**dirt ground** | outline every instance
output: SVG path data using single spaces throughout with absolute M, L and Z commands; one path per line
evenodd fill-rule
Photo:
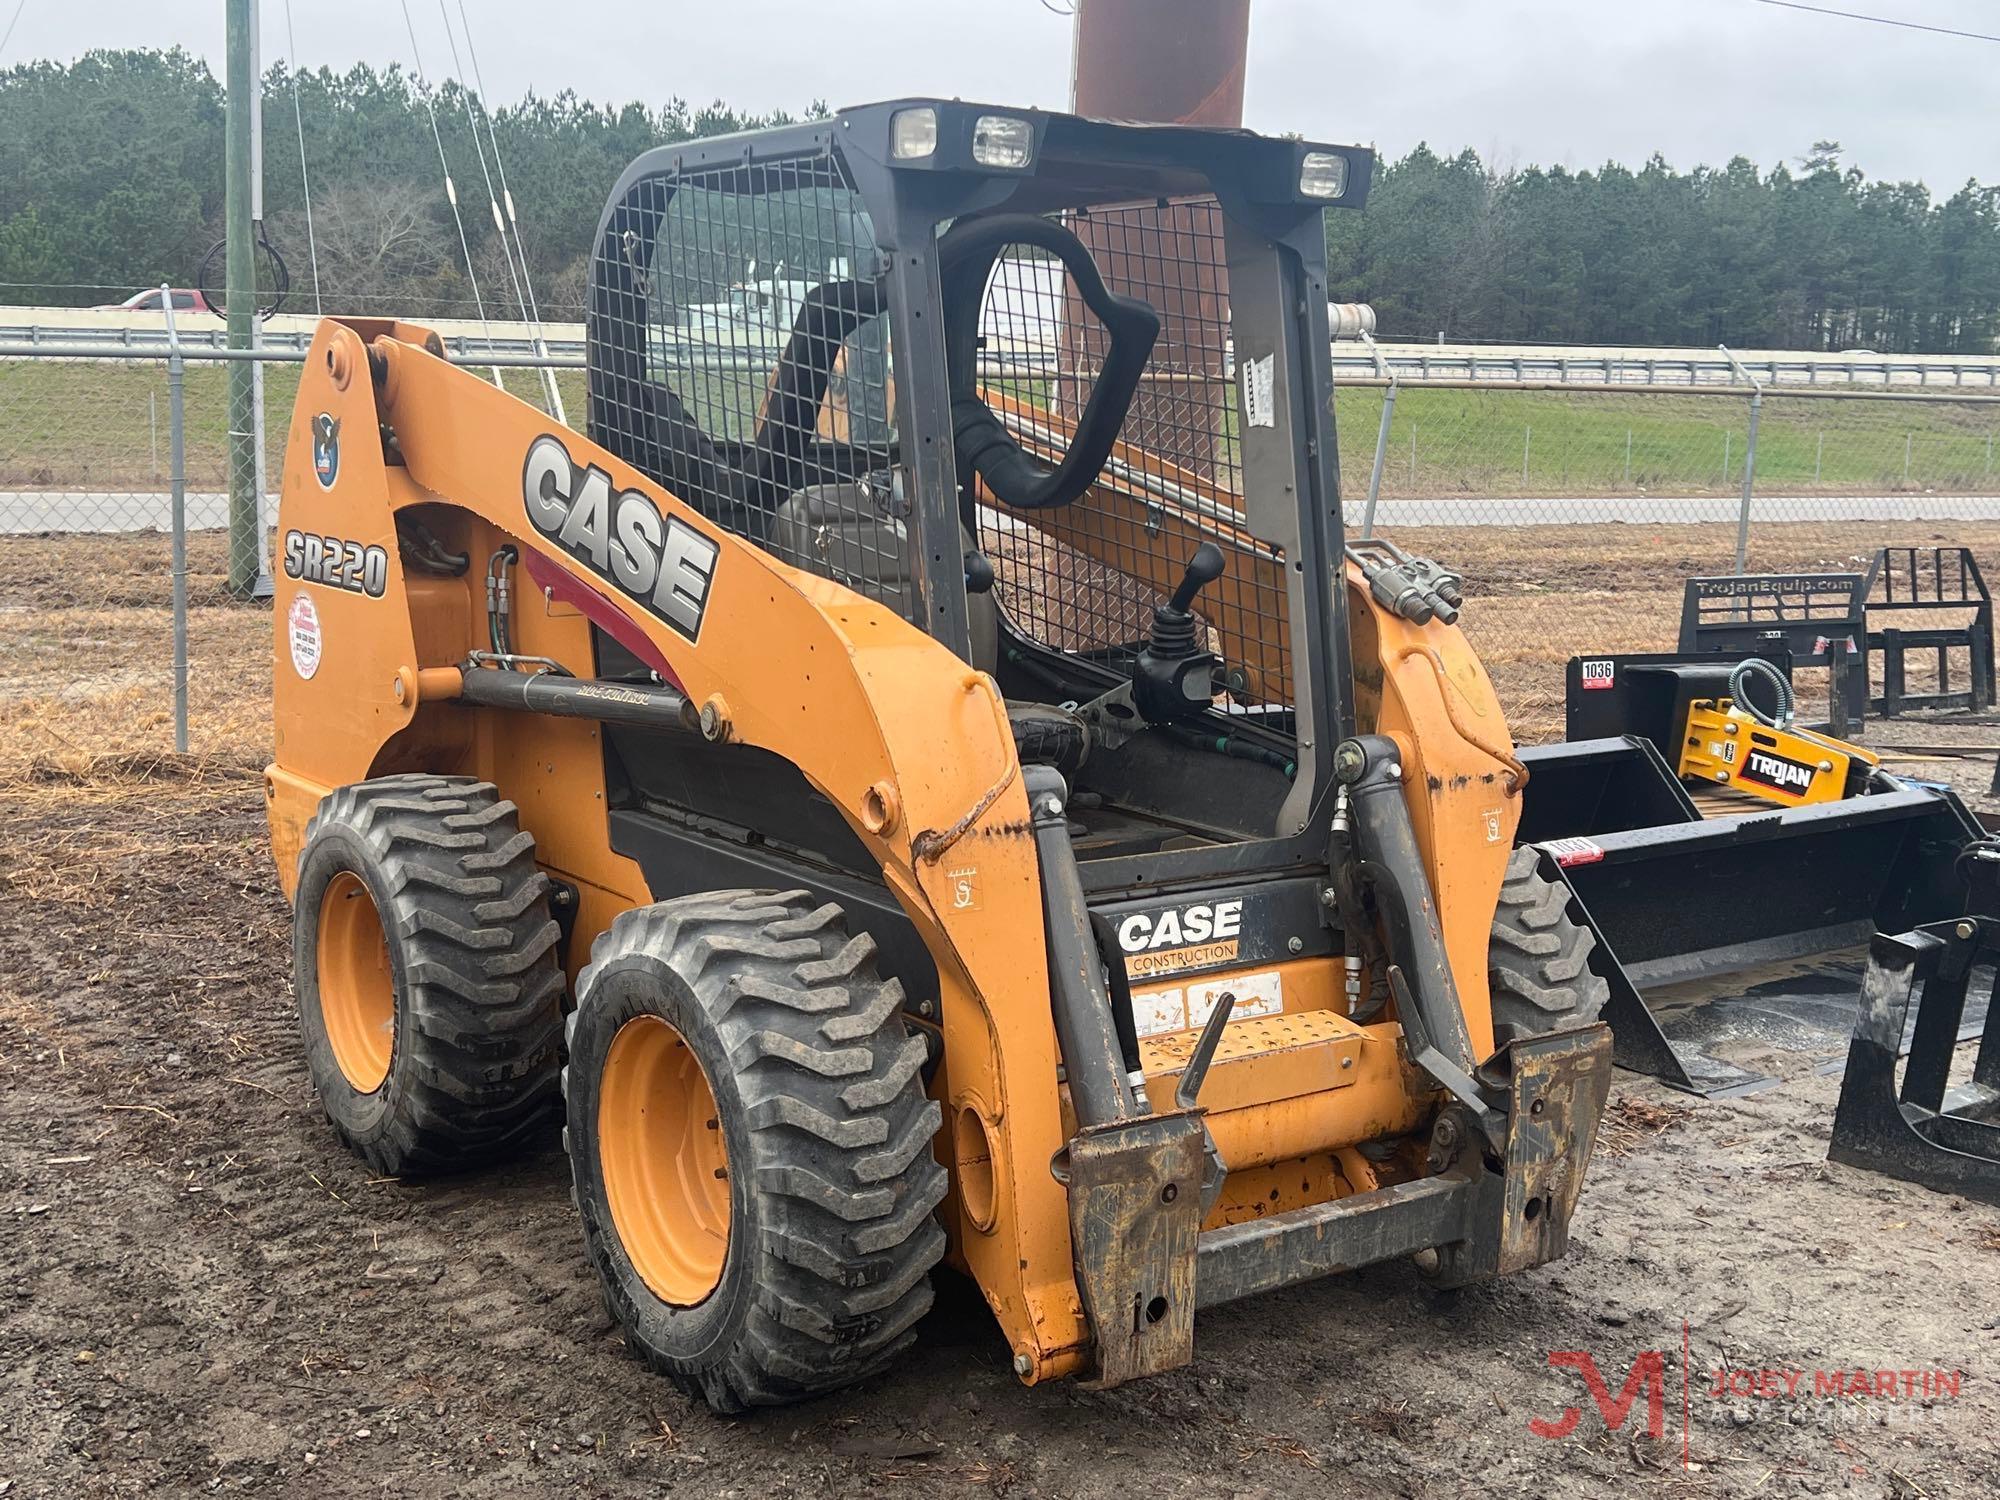
M 424 1186 L 377 1179 L 338 1148 L 310 1099 L 290 997 L 286 914 L 268 867 L 257 781 L 213 768 L 194 780 L 0 791 L 0 1429 L 0 1496 L 388 1493 L 405 1496 L 930 1494 L 1278 1496 L 1991 1496 L 2000 1467 L 2000 1213 L 1824 1162 L 1835 1081 L 1807 1074 L 1750 1097 L 1700 1103 L 1622 1076 L 1567 1260 L 1442 1302 L 1423 1293 L 1407 1266 L 1389 1265 L 1203 1315 L 1194 1367 L 1114 1392 L 1019 1387 L 990 1317 L 961 1283 L 947 1284 L 911 1355 L 891 1377 L 805 1407 L 727 1422 L 686 1400 L 624 1353 L 584 1260 L 555 1141 L 518 1167 Z M 1648 1436 L 1648 1395 L 1611 1431 L 1562 1351 L 1587 1351 L 1615 1398 L 1635 1362 L 1659 1354 L 1660 1436 Z M 1820 1372 L 1911 1371 L 1912 1394 L 1816 1394 Z M 1581 1414 L 1567 1438 L 1536 1435 L 1569 1406 Z M 1711 1395 L 1719 1367 L 1737 1376 L 1755 1394 Z
M 267 863 L 258 781 L 268 726 L 269 615 L 224 600 L 218 539 L 196 538 L 191 569 L 194 757 L 170 756 L 164 541 L 22 537 L 0 547 L 0 1428 L 0 1496 L 267 1494 L 845 1495 L 862 1493 L 1506 1496 L 1993 1495 L 2000 1470 L 2000 1213 L 1824 1163 L 1835 1081 L 1774 1059 L 1784 1085 L 1734 1100 L 1697 1102 L 1622 1076 L 1567 1260 L 1444 1303 L 1425 1295 L 1405 1266 L 1385 1266 L 1203 1316 L 1194 1368 L 1115 1392 L 1020 1387 L 978 1296 L 949 1280 L 915 1350 L 891 1378 L 801 1409 L 723 1422 L 626 1358 L 584 1261 L 556 1141 L 513 1169 L 427 1186 L 377 1180 L 337 1148 L 310 1098 L 290 999 L 287 918 Z M 1658 650 L 1672 643 L 1683 575 L 1727 571 L 1732 538 L 1716 528 L 1600 526 L 1560 534 L 1484 528 L 1404 537 L 1468 572 L 1468 623 L 1522 740 L 1560 736 L 1562 660 L 1577 650 Z M 1969 542 L 1995 560 L 1999 525 L 1758 527 L 1752 568 L 1851 568 L 1882 543 Z M 1868 737 L 1970 752 L 1895 768 L 1983 792 L 2000 729 L 1911 725 Z M 1651 1437 L 1646 1393 L 1613 1431 L 1563 1352 L 1588 1352 L 1614 1399 L 1648 1350 L 1660 1355 L 1660 1436 Z M 1857 1370 L 1933 1372 L 1930 1394 L 1821 1394 L 1818 1384 Z M 1769 1393 L 1710 1395 L 1723 1368 L 1774 1374 Z M 1569 1406 L 1580 1414 L 1567 1438 L 1534 1433 Z

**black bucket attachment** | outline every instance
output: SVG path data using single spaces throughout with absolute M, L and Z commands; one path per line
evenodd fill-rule
M 1633 735 L 1525 749 L 1520 754 L 1530 772 L 1519 839 L 1542 850 L 1545 876 L 1565 881 L 1599 944 L 1599 963 L 1613 990 L 1604 1015 L 1614 1031 L 1616 1063 L 1700 1094 L 1735 1092 L 1766 1082 L 1767 1074 L 1740 1059 L 1762 1049 L 1803 1054 L 1835 1065 L 1853 1029 L 1860 976 L 1870 939 L 1955 917 L 1965 909 L 1964 886 L 1954 867 L 1958 854 L 1981 830 L 1949 791 L 1922 788 L 1857 797 L 1838 802 L 1705 819 L 1648 738 Z
M 1966 916 L 1873 939 L 1829 1150 L 1829 1159 L 2000 1206 L 2000 1015 L 1990 1003 L 1996 964 L 2000 959 L 2000 844 L 1987 842 L 1968 847 L 1960 863 L 1972 887 Z M 1986 1003 L 1969 1079 L 1953 1087 L 1951 1077 L 1958 1043 L 1967 1036 L 1970 1009 L 1983 999 Z M 1908 1047 L 1900 1089 L 1896 1077 L 1898 1057 Z

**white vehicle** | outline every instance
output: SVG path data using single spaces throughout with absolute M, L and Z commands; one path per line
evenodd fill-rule
M 675 330 L 690 342 L 709 344 L 775 345 L 782 342 L 791 332 L 804 299 L 818 283 L 808 280 L 785 278 L 781 276 L 742 281 L 730 287 L 725 301 L 693 304 L 683 309 Z

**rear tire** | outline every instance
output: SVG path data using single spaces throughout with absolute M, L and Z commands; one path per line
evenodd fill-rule
M 1609 983 L 1588 966 L 1595 942 L 1592 932 L 1570 919 L 1568 889 L 1539 875 L 1539 850 L 1524 846 L 1511 852 L 1493 925 L 1489 953 L 1489 982 L 1495 1034 L 1533 1036 L 1580 1027 L 1596 1021 L 1609 996 Z
M 913 1338 L 913 1326 L 932 1303 L 928 1274 L 944 1253 L 945 1237 L 933 1214 L 948 1185 L 931 1147 L 942 1115 L 924 1091 L 925 1044 L 903 1022 L 901 985 L 876 977 L 872 938 L 848 935 L 837 905 L 815 905 L 808 894 L 727 891 L 675 899 L 622 914 L 597 941 L 569 1025 L 565 1135 L 587 1247 L 611 1312 L 635 1353 L 721 1413 L 793 1402 L 859 1381 L 885 1367 Z
M 343 1141 L 382 1175 L 407 1176 L 460 1169 L 510 1155 L 550 1125 L 557 1090 L 563 977 L 557 961 L 558 925 L 549 917 L 549 879 L 536 867 L 533 838 L 518 827 L 517 809 L 491 785 L 464 777 L 405 774 L 341 787 L 324 799 L 307 830 L 294 904 L 293 949 L 295 985 L 309 1071 L 329 1120 Z

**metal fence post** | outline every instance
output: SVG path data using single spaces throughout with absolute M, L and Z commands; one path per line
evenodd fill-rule
M 1377 374 L 1387 380 L 1381 419 L 1371 473 L 1368 496 L 1365 504 L 1361 537 L 1372 538 L 1386 456 L 1386 450 L 1398 389 L 1398 381 L 1372 336 L 1364 330 L 1361 335 L 1373 359 Z
M 1524 436 L 1522 470 L 1522 484 L 1525 489 L 1529 482 L 1529 465 L 1532 430 L 1531 425 L 1524 425 Z
M 1629 486 L 1631 481 L 1632 473 L 1633 430 L 1628 428 L 1625 450 L 1624 475 L 1624 483 Z
M 1817 434 L 1814 481 L 1816 487 L 1821 481 L 1823 461 L 1824 439 L 1824 432 L 1822 431 Z
M 1736 549 L 1736 576 L 1742 576 L 1746 570 L 1747 544 L 1754 488 L 1754 473 L 1763 391 L 1759 386 L 1753 392 L 1750 403 L 1749 424 Z
M 1361 537 L 1370 539 L 1373 533 L 1391 423 L 1398 391 L 1397 383 L 1392 378 L 1386 390 L 1363 521 Z
M 265 368 L 256 351 L 262 350 L 262 313 L 252 319 L 252 355 L 251 374 L 254 514 L 256 518 L 256 569 L 251 594 L 252 600 L 269 601 L 275 597 L 275 586 L 270 571 L 270 525 L 266 513 L 268 489 L 265 418 Z
M 184 368 L 170 289 L 163 283 L 161 291 L 168 336 L 168 369 L 171 487 L 171 576 L 175 750 L 183 755 L 189 751 L 187 592 L 186 486 L 184 402 Z
M 1746 573 L 1748 538 L 1754 488 L 1754 472 L 1763 387 L 1724 344 L 1719 347 L 1729 360 L 1733 369 L 1751 388 L 1747 443 L 1739 512 L 1735 559 L 1735 574 L 1740 577 Z
M 1906 432 L 1905 457 L 1902 479 L 1905 484 L 1909 482 L 1911 470 L 1913 438 L 1913 432 Z

